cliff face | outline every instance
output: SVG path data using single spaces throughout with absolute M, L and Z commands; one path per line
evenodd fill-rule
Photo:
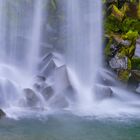
M 126 83 L 137 84 L 140 82 L 140 2 L 136 0 L 113 0 L 111 1 L 107 0 L 103 2 L 104 4 L 104 47 L 105 61 L 107 65 L 107 67 L 111 69 L 117 74 L 118 80 L 119 80 Z

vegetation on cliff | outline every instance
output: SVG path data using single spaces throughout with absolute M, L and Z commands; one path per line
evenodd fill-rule
M 118 76 L 119 80 L 124 82 L 127 83 L 132 79 L 133 75 L 140 73 L 140 54 L 138 55 L 137 55 L 140 48 L 140 43 L 138 40 L 140 36 L 140 4 L 139 0 L 103 0 L 104 8 L 104 29 L 105 53 L 105 59 L 108 65 L 107 66 L 115 71 Z M 134 81 L 138 81 L 138 79 L 133 79 Z

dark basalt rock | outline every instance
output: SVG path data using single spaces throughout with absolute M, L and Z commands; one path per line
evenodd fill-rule
M 69 106 L 69 104 L 67 98 L 63 95 L 57 95 L 53 97 L 53 100 L 52 98 L 49 104 L 52 108 L 57 108 L 55 109 L 60 108 L 65 108 Z
M 6 114 L 1 108 L 0 111 L 0 119 L 6 116 Z
M 25 94 L 26 102 L 27 106 L 31 106 L 30 107 L 37 105 L 37 104 L 39 101 L 39 100 L 36 94 L 32 89 L 28 88 L 24 89 L 23 91 Z
M 54 94 L 54 91 L 52 87 L 50 86 L 48 86 L 44 88 L 41 92 L 41 94 L 42 94 L 46 101 L 50 99 Z
M 113 96 L 113 92 L 111 88 L 111 87 L 100 85 L 96 84 L 94 87 L 94 95 L 97 100 L 102 100 L 107 98 L 111 98 Z

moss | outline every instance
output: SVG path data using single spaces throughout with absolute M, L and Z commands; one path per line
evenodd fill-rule
M 139 31 L 135 31 L 129 30 L 124 36 L 123 34 L 123 39 L 127 39 L 133 41 L 137 39 L 139 35 L 138 32 Z
M 51 4 L 53 9 L 56 10 L 57 8 L 56 0 L 51 0 Z
M 111 38 L 105 48 L 105 56 L 107 57 L 111 55 L 111 52 L 110 47 L 113 41 Z
M 124 17 L 124 13 L 119 9 L 118 9 L 116 5 L 113 5 L 112 8 L 112 15 L 117 19 L 120 21 L 122 21 Z
M 140 19 L 140 2 L 138 5 L 137 15 L 138 13 L 138 19 Z
M 123 19 L 125 20 L 123 21 L 121 26 L 120 27 L 122 31 L 122 32 L 126 33 L 127 32 L 131 29 L 133 31 L 138 31 L 140 34 L 140 28 L 139 24 L 140 26 L 140 21 L 136 19 L 130 18 L 125 18 L 127 19 Z
M 130 59 L 128 57 L 127 69 L 130 70 L 132 69 L 132 64 Z
M 140 58 L 132 58 L 131 62 L 132 64 L 132 69 L 136 69 L 140 70 Z
M 104 27 L 106 32 L 109 33 L 114 32 L 118 32 L 120 29 L 120 22 L 117 20 L 116 19 L 113 15 L 111 15 L 107 17 L 104 23 Z
M 130 72 L 127 70 L 119 70 L 118 74 L 118 78 L 120 81 L 127 82 L 128 81 L 130 76 Z

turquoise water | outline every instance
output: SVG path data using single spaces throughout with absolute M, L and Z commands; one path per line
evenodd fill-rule
M 50 115 L 47 117 L 40 119 L 28 119 L 14 120 L 6 119 L 0 120 L 0 140 L 140 140 L 140 120 L 126 119 L 103 119 L 98 120 L 97 118 L 85 118 L 68 115 L 56 114 L 58 115 Z

